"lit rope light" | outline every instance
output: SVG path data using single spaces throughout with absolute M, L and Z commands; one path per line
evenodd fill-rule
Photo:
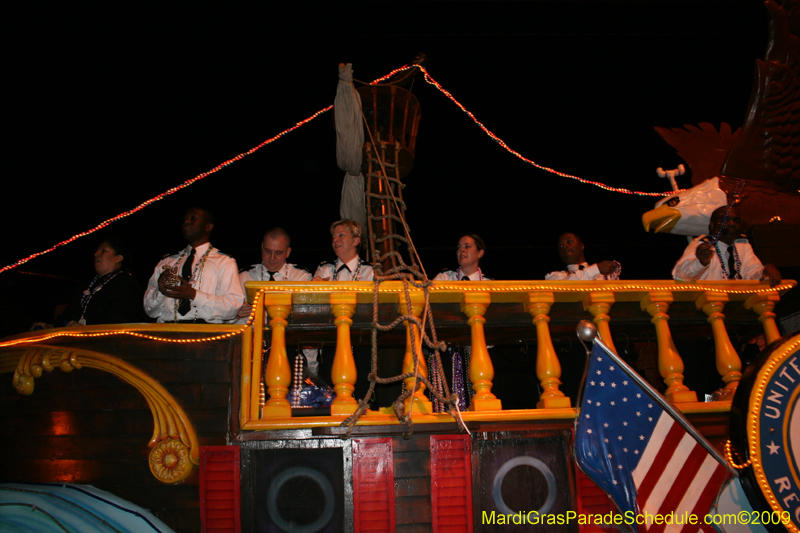
M 55 338 L 61 337 L 82 338 L 104 337 L 118 335 L 126 335 L 155 341 L 178 344 L 187 344 L 208 342 L 230 338 L 240 335 L 251 326 L 254 320 L 255 314 L 259 301 L 266 289 L 261 289 L 255 296 L 251 311 L 247 322 L 235 331 L 209 337 L 189 339 L 179 339 L 168 337 L 163 337 L 126 330 L 119 330 L 103 332 L 86 333 L 74 332 L 60 332 L 37 337 L 14 340 L 0 343 L 0 348 L 45 341 Z
M 208 171 L 202 173 L 142 203 L 130 210 L 119 214 L 86 231 L 75 235 L 43 251 L 31 255 L 7 266 L 0 268 L 0 273 L 13 269 L 35 258 L 53 251 L 80 238 L 91 234 L 121 219 L 133 214 L 166 197 L 177 192 L 214 173 L 240 160 L 302 126 L 321 115 L 331 110 L 335 106 L 331 105 L 322 109 L 305 119 L 298 122 L 293 126 L 266 140 L 253 148 L 234 157 L 220 164 Z
M 578 181 L 582 183 L 596 186 L 607 191 L 640 196 L 661 197 L 671 195 L 684 190 L 663 192 L 664 193 L 654 192 L 633 191 L 629 189 L 612 187 L 602 183 L 581 178 L 577 176 L 561 172 L 556 170 L 536 163 L 511 148 L 500 138 L 491 131 L 457 100 L 441 85 L 432 78 L 424 67 L 420 65 L 407 65 L 393 71 L 389 74 L 372 82 L 372 85 L 385 80 L 397 73 L 412 68 L 418 68 L 423 72 L 425 81 L 429 84 L 434 86 L 460 108 L 465 113 L 491 138 L 499 144 L 507 151 L 519 159 L 537 168 L 556 175 Z

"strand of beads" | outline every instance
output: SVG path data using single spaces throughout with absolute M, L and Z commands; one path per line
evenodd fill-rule
M 95 293 L 100 291 L 104 286 L 122 272 L 122 270 L 118 269 L 104 276 L 96 276 L 90 284 L 87 290 L 84 292 L 80 302 L 81 308 L 81 315 L 78 322 L 84 325 L 86 324 L 85 317 L 86 310 L 90 301 Z M 96 288 L 95 286 L 102 278 L 102 282 Z
M 442 397 L 444 393 L 443 378 L 439 370 L 439 365 L 435 364 L 436 355 L 433 355 L 428 358 L 428 374 L 431 378 L 430 381 L 433 391 L 427 391 L 429 398 L 433 405 L 433 412 L 444 412 L 444 406 L 433 393 L 434 391 Z
M 451 347 L 449 349 L 451 356 L 452 364 L 453 386 L 453 391 L 457 394 L 459 399 L 458 403 L 461 410 L 466 410 L 468 406 L 468 392 L 465 383 L 465 377 L 463 359 L 462 355 L 458 349 Z
M 293 391 L 291 402 L 291 406 L 295 408 L 300 406 L 301 394 L 303 387 L 303 380 L 304 358 L 302 352 L 298 351 L 294 364 L 293 383 L 292 387 Z
M 733 278 L 731 278 L 731 273 L 727 271 L 726 263 L 723 259 L 721 252 L 718 246 L 718 240 L 714 244 L 715 250 L 719 260 L 721 269 L 724 277 L 723 279 L 736 279 L 738 280 L 742 279 L 741 274 L 741 260 L 735 246 L 731 244 L 729 251 L 733 253 L 735 270 Z

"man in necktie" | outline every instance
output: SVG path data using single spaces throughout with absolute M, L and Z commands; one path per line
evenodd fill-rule
M 584 244 L 581 238 L 573 233 L 565 233 L 559 236 L 557 248 L 560 259 L 566 266 L 565 270 L 551 272 L 545 276 L 546 280 L 556 281 L 567 280 L 610 280 L 619 279 L 621 268 L 617 261 L 606 260 L 590 265 L 584 258 Z
M 290 237 L 286 231 L 278 226 L 265 232 L 261 245 L 261 263 L 253 265 L 248 269 L 239 273 L 239 278 L 243 288 L 245 283 L 251 281 L 310 281 L 312 277 L 311 273 L 306 269 L 287 262 L 292 250 Z M 240 309 L 237 315 L 237 323 L 245 323 L 251 313 L 252 307 L 249 303 L 245 302 Z
M 763 265 L 754 252 L 749 242 L 741 233 L 742 222 L 737 207 L 725 205 L 717 209 L 712 213 L 709 224 L 709 234 L 695 238 L 688 246 L 672 270 L 673 278 L 679 281 L 702 280 L 769 280 L 771 286 L 779 285 L 783 277 L 773 264 Z
M 214 226 L 214 218 L 210 212 L 201 208 L 193 208 L 188 210 L 183 219 L 182 232 L 188 245 L 178 253 L 167 256 L 158 263 L 149 281 L 144 298 L 144 307 L 147 314 L 159 322 L 181 322 L 216 323 L 231 322 L 244 301 L 244 292 L 237 276 L 238 269 L 234 259 L 218 251 L 210 242 L 210 236 Z

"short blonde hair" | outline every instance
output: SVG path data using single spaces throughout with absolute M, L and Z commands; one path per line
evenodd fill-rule
M 341 225 L 346 227 L 351 233 L 352 237 L 361 239 L 362 235 L 362 226 L 357 222 L 353 220 L 348 219 L 344 219 L 334 222 L 330 227 L 330 233 L 333 234 L 335 227 Z

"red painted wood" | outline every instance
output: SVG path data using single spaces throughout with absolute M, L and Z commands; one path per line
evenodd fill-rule
M 432 435 L 430 439 L 432 522 L 434 532 L 447 533 L 463 532 L 472 533 L 473 529 L 471 448 L 469 435 Z
M 394 533 L 396 524 L 395 509 L 393 444 L 392 438 L 362 438 L 353 440 L 353 473 L 354 529 L 355 533 L 378 531 Z
M 200 454 L 200 499 L 201 533 L 241 533 L 240 474 L 240 451 L 238 446 L 215 446 L 213 447 L 201 447 Z
M 608 515 L 609 513 L 616 512 L 615 507 L 611 499 L 590 479 L 576 466 L 575 470 L 576 474 L 576 489 L 578 504 L 578 515 Z M 580 524 L 579 529 L 580 533 L 595 533 L 616 532 L 615 526 L 611 525 Z

